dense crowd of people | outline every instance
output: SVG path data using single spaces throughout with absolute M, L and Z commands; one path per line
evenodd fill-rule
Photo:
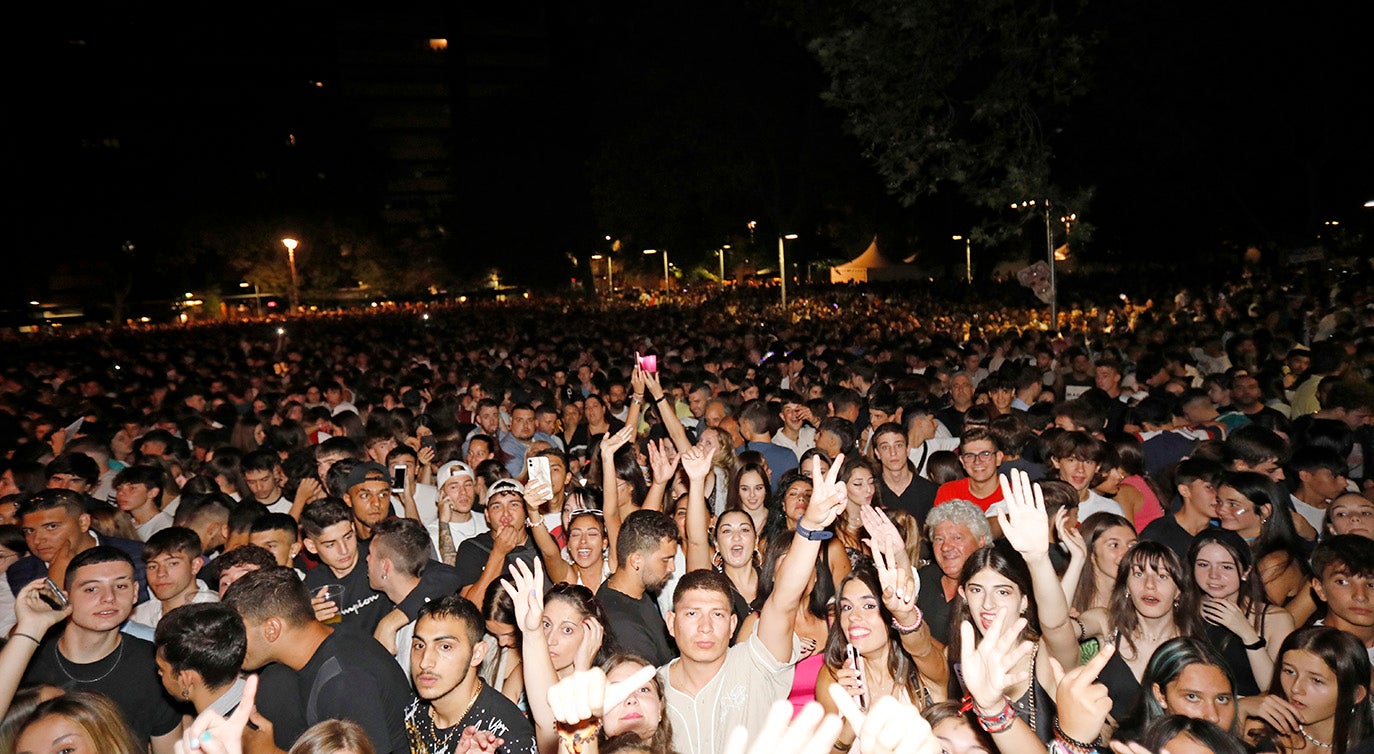
M 1133 302 L 1126 295 L 1071 307 L 1051 331 L 1032 310 L 941 303 L 929 294 L 847 289 L 811 293 L 784 310 L 745 294 L 670 306 L 526 301 L 335 317 L 12 340 L 0 382 L 0 752 L 569 754 L 970 753 L 1197 751 L 1338 754 L 1374 751 L 1374 430 L 1374 291 L 1349 278 L 1315 293 L 1257 280 Z

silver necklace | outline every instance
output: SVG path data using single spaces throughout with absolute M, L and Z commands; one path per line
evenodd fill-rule
M 105 673 L 98 677 L 93 679 L 81 679 L 74 676 L 67 670 L 62 660 L 62 654 L 59 647 L 54 647 L 55 651 L 54 653 L 60 670 L 73 682 L 84 684 L 91 684 L 99 682 L 110 675 L 118 667 L 124 646 L 122 638 L 119 643 L 114 662 L 111 666 Z
M 1320 748 L 1329 749 L 1333 748 L 1333 743 L 1319 741 L 1306 732 L 1304 726 L 1300 724 L 1298 727 L 1299 732 L 1307 741 Z

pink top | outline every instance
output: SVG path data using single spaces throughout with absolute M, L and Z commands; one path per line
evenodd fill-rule
M 1139 475 L 1133 475 L 1123 479 L 1121 484 L 1131 486 L 1142 494 L 1143 502 L 1135 514 L 1133 524 L 1138 533 L 1143 531 L 1148 524 L 1164 515 L 1164 511 L 1160 501 L 1144 478 Z
M 794 681 L 788 698 L 794 708 L 794 716 L 799 713 L 806 704 L 814 700 L 819 672 L 824 663 L 824 651 L 818 648 L 818 652 L 799 662 L 794 668 Z

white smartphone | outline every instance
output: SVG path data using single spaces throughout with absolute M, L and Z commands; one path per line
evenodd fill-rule
M 552 490 L 550 465 L 548 457 L 541 457 L 527 458 L 527 483 L 533 483 L 537 480 L 541 481 Z
M 848 661 L 858 677 L 859 682 L 863 684 L 861 660 L 857 649 L 850 643 L 847 648 Z M 856 701 L 860 709 L 867 710 L 867 697 L 866 693 L 860 693 Z
M 393 492 L 400 493 L 406 490 L 407 482 L 407 477 L 408 467 L 404 465 L 399 465 L 394 468 L 394 475 L 392 487 Z

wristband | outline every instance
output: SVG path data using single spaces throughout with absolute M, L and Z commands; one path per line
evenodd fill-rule
M 796 533 L 809 541 L 824 541 L 833 538 L 834 534 L 833 532 L 823 529 L 816 531 L 810 530 L 804 527 L 799 519 L 796 526 Z
M 666 393 L 665 395 L 661 395 L 654 398 L 654 403 L 658 403 L 666 400 Z
M 1090 754 L 1096 750 L 1096 744 L 1078 741 L 1068 736 L 1063 730 L 1057 715 L 1054 722 L 1055 739 L 1062 746 L 1075 754 Z
M 1256 642 L 1243 645 L 1246 650 L 1256 650 L 1261 649 L 1267 646 L 1267 641 L 1265 637 L 1261 635 Z
M 853 742 L 847 743 L 843 743 L 838 740 L 837 739 L 833 746 L 836 751 L 846 752 L 850 751 L 853 745 Z
M 1077 617 L 1071 617 L 1070 619 L 1078 626 L 1078 640 L 1080 643 L 1086 640 L 1087 637 L 1085 624 Z
M 961 709 L 970 709 L 974 711 L 980 726 L 985 731 L 991 734 L 1001 733 L 1009 729 L 1014 723 L 1016 719 L 1016 714 L 1010 700 L 1004 697 L 1004 709 L 995 716 L 985 716 L 982 711 L 977 709 L 970 694 L 964 701 Z
M 29 634 L 16 631 L 11 634 L 11 637 L 21 637 L 26 638 L 41 646 L 42 643 L 41 640 Z
M 902 625 L 894 616 L 891 626 L 901 635 L 908 635 L 919 630 L 923 623 L 923 613 L 917 606 L 915 620 L 910 626 Z

